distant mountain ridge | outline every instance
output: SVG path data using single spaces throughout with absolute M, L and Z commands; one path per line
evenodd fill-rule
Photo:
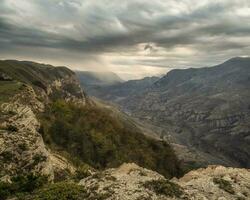
M 213 162 L 231 166 L 250 167 L 250 101 L 250 58 L 237 57 L 229 60 L 221 64 L 211 67 L 183 69 L 176 69 L 169 72 L 164 76 L 141 91 L 131 93 L 118 101 L 112 90 L 106 92 L 104 99 L 108 96 L 108 99 L 120 105 L 127 112 L 147 123 L 152 123 L 156 126 L 162 128 L 161 138 L 170 138 L 175 142 L 191 147 L 208 154 L 214 157 Z
M 159 77 L 154 76 L 152 77 L 146 77 L 142 79 L 125 81 L 108 85 L 103 85 L 89 86 L 84 84 L 84 81 L 81 82 L 81 86 L 84 88 L 87 88 L 88 94 L 89 94 L 96 97 L 106 101 L 118 102 L 127 97 L 136 94 L 141 93 L 150 86 L 158 80 L 159 80 Z

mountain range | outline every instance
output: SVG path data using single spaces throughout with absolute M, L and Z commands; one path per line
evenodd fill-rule
M 159 136 L 174 143 L 193 149 L 211 164 L 222 164 L 227 166 L 250 167 L 250 119 L 250 105 L 249 101 L 250 97 L 250 58 L 236 57 L 216 66 L 200 68 L 176 69 L 169 72 L 161 78 L 155 79 L 142 87 L 136 92 L 133 90 L 136 88 L 133 84 L 131 91 L 129 86 L 132 81 L 122 83 L 107 87 L 104 87 L 105 95 L 101 92 L 95 95 L 99 98 L 110 101 L 117 104 L 126 112 L 142 121 L 146 124 L 152 124 L 153 128 L 157 127 Z M 144 79 L 135 82 L 145 83 Z M 129 92 L 115 92 L 124 90 Z

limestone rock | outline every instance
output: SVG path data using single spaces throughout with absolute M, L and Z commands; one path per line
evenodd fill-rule
M 109 200 L 136 200 L 140 199 L 161 200 L 179 199 L 202 200 L 222 200 L 249 199 L 250 195 L 249 189 L 250 187 L 250 170 L 235 168 L 228 168 L 221 166 L 211 166 L 192 171 L 187 174 L 183 177 L 179 179 L 174 178 L 169 181 L 159 174 L 153 171 L 140 167 L 133 163 L 126 163 L 117 168 L 110 169 L 97 173 L 80 181 L 80 184 L 90 193 L 95 197 L 97 195 L 104 197 Z M 155 191 L 150 189 L 145 186 L 145 184 L 151 181 L 160 181 L 160 183 L 164 183 L 164 181 L 171 184 L 176 184 L 182 192 L 183 194 L 179 196 L 166 195 L 174 188 L 165 188 L 158 185 L 159 188 Z M 222 182 L 217 182 L 214 180 L 222 180 Z M 165 189 L 165 193 L 160 193 Z

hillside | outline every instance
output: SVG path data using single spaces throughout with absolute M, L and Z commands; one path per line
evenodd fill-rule
M 250 94 L 250 58 L 233 58 L 219 65 L 212 67 L 200 68 L 194 69 L 194 68 L 179 70 L 173 70 L 156 82 L 142 93 L 132 95 L 119 102 L 123 109 L 131 113 L 135 116 L 146 122 L 151 123 L 163 129 L 162 133 L 162 137 L 171 137 L 173 141 L 196 149 L 212 156 L 215 163 L 220 163 L 225 165 L 246 167 L 250 167 L 250 123 L 250 106 L 249 102 Z
M 48 179 L 48 181 L 56 181 L 85 176 L 91 171 L 100 170 L 110 167 L 116 167 L 125 162 L 134 162 L 140 165 L 157 171 L 167 177 L 178 176 L 182 173 L 179 162 L 169 144 L 163 141 L 153 139 L 144 135 L 141 129 L 127 116 L 108 106 L 98 104 L 87 96 L 81 89 L 74 73 L 65 67 L 57 67 L 29 62 L 9 61 L 1 61 L 0 70 L 1 77 L 0 128 L 0 180 L 6 182 L 12 182 L 18 186 L 0 184 L 0 193 L 30 192 Z M 34 185 L 34 188 L 20 189 L 25 188 L 23 184 Z

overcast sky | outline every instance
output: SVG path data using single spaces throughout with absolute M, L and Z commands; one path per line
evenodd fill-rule
M 0 0 L 0 59 L 9 59 L 30 60 L 57 65 L 67 66 L 72 69 L 93 70 L 106 70 L 113 71 L 125 79 L 131 79 L 164 73 L 174 68 L 180 68 L 210 66 L 236 56 L 248 56 L 250 52 L 250 0 L 129 0 Z

